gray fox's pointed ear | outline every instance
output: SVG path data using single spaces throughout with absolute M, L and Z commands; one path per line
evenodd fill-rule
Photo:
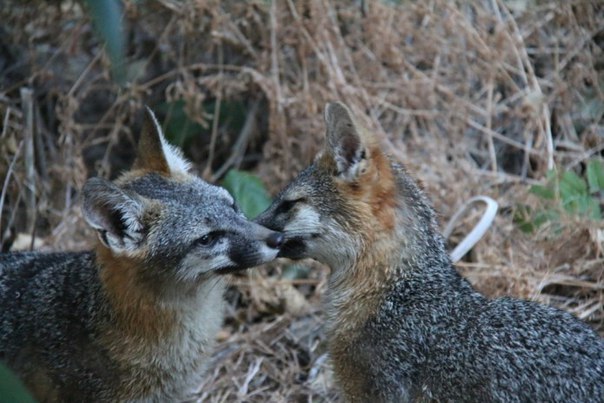
M 90 226 L 97 230 L 99 237 L 105 246 L 118 253 L 123 252 L 133 252 L 139 247 L 144 237 L 142 219 L 144 208 L 142 201 L 135 196 L 128 194 L 110 182 L 99 178 L 92 178 L 87 181 L 82 190 L 83 198 L 83 211 L 84 217 Z
M 187 172 L 190 167 L 190 163 L 184 159 L 180 150 L 168 144 L 164 136 L 161 128 L 154 114 L 150 108 L 146 107 L 144 122 L 138 145 L 137 156 L 133 168 L 136 169 L 144 169 L 160 173 L 167 174 L 178 171 L 183 172 Z
M 349 110 L 343 103 L 336 102 L 326 104 L 325 113 L 327 149 L 333 157 L 337 167 L 337 176 L 343 179 L 350 181 L 355 180 L 360 175 L 365 172 L 367 163 L 367 152 L 366 147 Z

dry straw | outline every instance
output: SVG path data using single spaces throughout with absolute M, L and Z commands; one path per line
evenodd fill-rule
M 457 268 L 481 290 L 491 296 L 509 294 L 553 304 L 576 314 L 604 332 L 604 229 L 602 223 L 563 216 L 563 230 L 547 224 L 531 235 L 520 232 L 512 217 L 519 203 L 539 208 L 540 201 L 528 193 L 529 185 L 542 182 L 548 168 L 583 170 L 588 158 L 601 158 L 604 147 L 604 52 L 604 8 L 600 2 L 583 0 L 544 2 L 534 0 L 426 1 L 184 1 L 162 0 L 125 3 L 129 84 L 121 89 L 111 81 L 109 63 L 80 2 L 13 2 L 0 10 L 0 116 L 1 239 L 5 247 L 14 241 L 27 248 L 35 241 L 48 249 L 83 249 L 94 238 L 82 222 L 76 197 L 88 173 L 113 176 L 130 164 L 144 103 L 156 107 L 166 101 L 182 101 L 189 120 L 200 125 L 199 133 L 187 142 L 186 152 L 206 179 L 217 180 L 232 166 L 254 170 L 274 193 L 307 164 L 321 147 L 324 129 L 321 114 L 324 102 L 338 99 L 348 104 L 395 158 L 401 160 L 422 182 L 445 222 L 469 197 L 484 194 L 498 201 L 500 210 L 493 227 Z M 228 316 L 213 362 L 197 397 L 205 401 L 319 401 L 336 399 L 323 340 L 320 304 L 328 269 L 312 263 L 307 276 L 283 274 L 306 271 L 279 261 L 271 266 L 233 278 Z M 478 210 L 461 222 L 451 235 L 452 246 L 464 236 L 478 219 Z M 236 131 L 228 122 L 235 104 L 243 107 L 242 123 Z M 173 111 L 159 108 L 159 115 L 168 118 Z

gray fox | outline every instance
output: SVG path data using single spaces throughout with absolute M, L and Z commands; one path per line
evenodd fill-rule
M 276 198 L 272 205 L 255 220 L 260 224 L 284 233 L 286 240 L 278 255 L 294 259 L 313 258 L 330 266 L 326 304 L 328 346 L 334 365 L 334 373 L 346 399 L 351 402 L 458 401 L 487 402 L 604 402 L 604 341 L 587 325 L 570 314 L 544 305 L 510 298 L 488 299 L 476 291 L 454 268 L 439 230 L 433 209 L 423 192 L 401 165 L 390 160 L 379 147 L 377 139 L 355 123 L 352 113 L 342 103 L 330 103 L 325 108 L 326 146 L 311 165 L 301 172 Z
M 82 192 L 84 218 L 98 233 L 100 241 L 94 251 L 55 253 L 11 253 L 0 256 L 0 359 L 16 372 L 38 399 L 45 401 L 172 401 L 186 397 L 189 390 L 199 384 L 214 338 L 222 323 L 224 274 L 264 263 L 274 259 L 283 240 L 283 235 L 246 220 L 227 190 L 209 184 L 188 172 L 189 164 L 178 150 L 167 143 L 152 112 L 148 109 L 133 167 L 113 182 L 94 177 L 87 181 Z

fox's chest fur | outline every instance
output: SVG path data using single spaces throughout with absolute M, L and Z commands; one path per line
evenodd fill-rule
M 373 313 L 364 307 L 367 302 L 370 306 L 376 303 L 369 298 L 356 298 L 350 295 L 350 303 L 338 304 L 337 300 L 345 295 L 339 296 L 332 295 L 327 304 L 328 320 L 327 330 L 329 349 L 333 362 L 335 374 L 339 384 L 344 392 L 348 401 L 362 401 L 366 398 L 372 396 L 375 389 L 370 379 L 375 378 L 371 364 L 374 359 L 367 345 L 367 336 L 363 329 L 367 320 L 372 317 Z
M 56 265 L 44 269 L 40 264 L 52 262 L 53 257 L 43 258 L 38 254 L 7 256 L 4 263 L 0 258 L 0 300 L 4 309 L 0 314 L 0 359 L 10 363 L 33 393 L 42 401 L 171 401 L 185 398 L 190 389 L 199 385 L 215 336 L 222 324 L 223 300 L 223 279 L 214 277 L 199 285 L 195 292 L 168 302 L 142 297 L 135 286 L 124 276 L 112 279 L 120 282 L 120 289 L 100 280 L 106 268 L 96 266 L 93 254 L 57 254 Z M 123 267 L 115 267 L 123 274 L 129 272 Z M 74 284 L 66 288 L 64 284 Z
M 193 290 L 170 296 L 168 300 L 154 298 L 137 290 L 134 286 L 126 268 L 113 266 L 105 268 L 101 275 L 108 290 L 107 294 L 108 302 L 118 326 L 111 322 L 103 332 L 102 341 L 108 350 L 111 358 L 118 366 L 123 374 L 118 398 L 128 400 L 135 396 L 148 396 L 143 400 L 160 401 L 177 397 L 184 398 L 188 392 L 186 388 L 192 388 L 199 384 L 210 351 L 214 344 L 214 337 L 222 325 L 224 280 L 218 277 L 207 279 Z
M 208 292 L 200 294 L 200 302 L 211 300 L 212 304 L 194 303 L 185 311 L 172 311 L 171 328 L 158 337 L 154 335 L 125 334 L 120 331 L 110 331 L 104 336 L 112 356 L 125 375 L 121 384 L 120 399 L 130 399 L 134 396 L 148 396 L 142 400 L 164 401 L 178 397 L 183 398 L 192 390 L 187 390 L 200 384 L 202 375 L 207 364 L 207 359 L 214 344 L 214 337 L 221 327 L 223 309 L 221 295 L 224 287 L 220 284 L 208 284 Z
M 388 278 L 391 270 L 376 260 L 377 256 L 373 255 L 363 259 L 354 269 L 356 275 L 339 278 L 337 272 L 333 273 L 330 286 L 325 303 L 327 318 L 327 333 L 330 353 L 332 357 L 336 377 L 349 402 L 366 401 L 377 397 L 383 385 L 377 385 L 381 375 L 373 365 L 383 345 L 382 335 L 374 332 L 368 326 L 384 309 L 384 297 L 387 293 Z M 398 396 L 406 396 L 408 392 L 401 387 Z
M 162 401 L 177 396 L 184 397 L 200 384 L 202 375 L 207 364 L 207 359 L 214 344 L 214 337 L 221 327 L 222 304 L 218 300 L 211 305 L 211 312 L 207 305 L 198 305 L 199 312 L 181 312 L 177 325 L 172 334 L 168 335 L 165 340 L 160 340 L 140 349 L 139 354 L 140 361 L 131 360 L 126 364 L 131 374 L 128 383 L 123 385 L 124 391 L 128 394 L 134 393 L 138 389 L 141 393 L 147 388 L 155 388 L 155 392 L 149 396 L 150 400 Z M 128 340 L 128 344 L 133 344 L 137 342 L 136 338 Z M 221 292 L 222 286 L 217 287 Z
M 347 290 L 332 289 L 327 303 L 329 351 L 332 357 L 335 375 L 348 402 L 361 402 L 374 401 L 385 402 L 430 401 L 432 394 L 428 385 L 420 386 L 424 375 L 428 359 L 426 353 L 433 341 L 438 336 L 427 329 L 431 322 L 430 316 L 434 314 L 431 303 L 427 303 L 421 296 L 409 295 L 408 300 L 404 297 L 407 287 L 398 287 L 394 284 L 406 281 L 402 275 L 398 280 L 394 278 L 384 281 L 379 285 L 370 282 L 356 288 Z M 384 275 L 394 272 L 394 269 L 382 268 Z

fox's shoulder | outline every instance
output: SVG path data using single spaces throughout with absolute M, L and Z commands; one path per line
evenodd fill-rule
M 55 252 L 51 253 L 35 252 L 14 252 L 0 254 L 0 289 L 9 287 L 24 288 L 35 287 L 39 278 L 46 278 L 46 284 L 56 282 L 58 277 L 63 277 L 73 272 L 78 276 L 85 276 L 95 271 L 94 254 L 91 252 Z
M 82 303 L 92 303 L 92 301 L 84 301 L 82 295 L 88 299 L 95 299 L 99 297 L 100 287 L 94 254 L 90 252 L 72 253 L 44 253 L 28 252 L 26 253 L 16 253 L 0 254 L 0 305 L 6 308 L 1 316 L 5 318 L 21 314 L 34 315 L 40 315 L 45 312 L 60 316 L 61 311 L 67 314 L 75 309 L 80 309 Z
M 29 266 L 38 266 L 43 267 L 52 266 L 67 261 L 75 261 L 80 260 L 83 262 L 90 261 L 92 254 L 91 252 L 42 252 L 29 251 L 25 252 L 12 252 L 0 253 L 0 268 L 4 269 L 7 268 Z
M 550 348 L 555 351 L 565 347 L 573 349 L 578 346 L 582 349 L 593 349 L 598 351 L 600 358 L 604 361 L 604 339 L 600 338 L 594 329 L 570 313 L 551 306 L 540 304 L 536 302 L 508 297 L 503 297 L 488 301 L 477 318 L 477 326 L 493 337 L 505 331 L 510 339 L 521 339 L 528 342 L 533 339 L 545 348 Z M 565 339 L 569 342 L 559 346 L 557 338 Z M 591 339 L 596 343 L 584 343 Z M 548 343 L 554 343 L 548 347 Z

